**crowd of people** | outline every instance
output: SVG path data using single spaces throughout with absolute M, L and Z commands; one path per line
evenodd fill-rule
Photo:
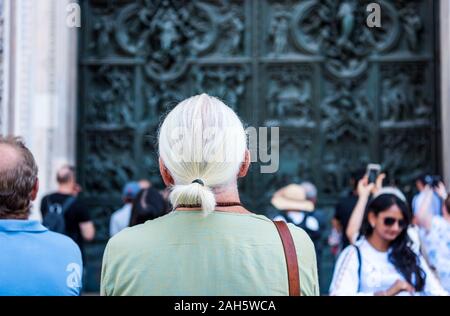
M 317 211 L 318 191 L 314 184 L 307 182 L 290 184 L 276 191 L 271 201 L 278 213 L 272 218 L 252 213 L 241 203 L 237 181 L 247 175 L 251 159 L 243 124 L 234 111 L 218 99 L 202 94 L 179 103 L 165 118 L 160 128 L 158 145 L 160 173 L 167 189 L 161 192 L 145 180 L 125 183 L 122 194 L 123 206 L 110 216 L 110 238 L 103 256 L 101 283 L 101 295 L 278 295 L 319 295 L 318 270 L 324 249 L 321 241 L 328 225 Z M 415 183 L 419 192 L 410 203 L 398 188 L 383 185 L 385 175 L 381 173 L 373 182 L 364 170 L 352 173 L 352 191 L 340 200 L 336 206 L 328 243 L 337 259 L 329 291 L 329 295 L 447 295 L 450 288 L 450 200 L 443 182 L 429 174 L 419 177 Z M 44 197 L 41 203 L 42 223 L 28 220 L 30 209 L 39 189 L 38 170 L 32 154 L 19 137 L 0 137 L 0 295 L 81 295 L 85 242 L 94 239 L 95 227 L 87 207 L 78 196 L 81 190 L 73 166 L 63 166 L 57 173 L 58 191 Z M 181 132 L 182 138 L 173 137 L 173 131 Z
M 110 228 L 109 232 L 111 237 L 115 235 L 125 228 L 145 223 L 146 221 L 155 219 L 166 214 L 170 211 L 168 202 L 166 199 L 166 191 L 161 192 L 154 188 L 150 182 L 146 180 L 142 180 L 138 182 L 130 182 L 125 185 L 123 189 L 122 197 L 124 205 L 113 213 L 110 220 Z
M 447 213 L 446 195 L 439 196 L 437 201 L 441 212 L 433 215 L 429 195 L 435 192 L 445 192 L 443 182 L 439 183 L 439 189 L 433 189 L 427 184 L 423 185 L 423 189 L 413 200 L 418 201 L 410 212 L 406 197 L 398 188 L 381 186 L 385 175 L 381 174 L 375 183 L 369 183 L 367 175 L 358 181 L 357 190 L 357 201 L 341 231 L 346 237 L 348 244 L 339 255 L 330 288 L 330 295 L 365 295 L 388 296 L 409 294 L 414 295 L 447 295 L 449 290 L 447 281 L 441 276 L 450 268 L 441 262 L 426 260 L 430 255 L 430 249 L 421 245 L 432 235 L 438 233 L 435 227 L 428 226 L 429 231 L 425 231 L 424 216 L 429 222 L 433 216 L 444 219 L 440 216 Z M 446 245 L 434 253 L 437 258 L 448 257 L 448 237 L 440 241 Z M 423 183 L 423 178 L 418 178 L 418 186 Z M 450 221 L 445 223 L 450 227 Z

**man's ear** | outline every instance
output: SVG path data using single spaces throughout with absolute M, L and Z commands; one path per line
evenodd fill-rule
M 32 189 L 31 194 L 31 201 L 37 200 L 36 199 L 38 194 L 39 188 L 39 179 L 37 178 L 35 183 Z
M 164 164 L 161 158 L 159 158 L 159 165 L 160 173 L 162 177 L 164 184 L 168 187 L 172 186 L 174 185 L 174 181 L 172 176 L 169 171 Z
M 242 178 L 246 176 L 248 172 L 251 162 L 250 150 L 246 149 L 244 160 L 241 165 L 239 170 L 238 177 L 238 178 Z

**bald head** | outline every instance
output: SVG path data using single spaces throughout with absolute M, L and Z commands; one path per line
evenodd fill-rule
M 16 148 L 10 144 L 6 143 L 0 143 L 0 172 L 12 169 L 19 163 L 22 159 L 19 152 L 17 148 Z
M 37 192 L 37 179 L 38 169 L 33 156 L 20 138 L 8 137 L 0 136 L 0 218 L 18 218 L 28 216 L 31 203 Z
M 73 166 L 66 165 L 62 167 L 57 171 L 57 179 L 56 179 L 59 185 L 71 184 L 76 182 L 75 179 L 75 170 Z

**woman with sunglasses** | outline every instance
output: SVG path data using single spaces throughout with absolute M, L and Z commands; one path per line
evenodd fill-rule
M 436 278 L 432 274 L 422 257 L 415 252 L 412 247 L 412 242 L 408 234 L 407 229 L 411 222 L 411 215 L 404 196 L 397 188 L 382 188 L 377 191 L 367 206 L 367 210 L 363 216 L 361 231 L 361 238 L 344 250 L 339 257 L 335 269 L 330 289 L 330 295 L 370 295 L 379 296 L 412 295 L 418 294 L 427 295 L 446 295 Z M 359 204 L 365 204 L 364 200 L 367 201 L 374 185 L 367 185 L 367 179 L 365 179 L 366 184 L 361 192 Z

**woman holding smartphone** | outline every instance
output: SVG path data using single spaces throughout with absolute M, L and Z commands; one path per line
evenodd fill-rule
M 397 188 L 379 188 L 367 206 L 367 211 L 362 213 L 361 237 L 358 241 L 353 235 L 354 244 L 347 247 L 339 257 L 335 269 L 330 289 L 330 295 L 366 295 L 383 296 L 406 295 L 447 295 L 447 292 L 443 289 L 426 264 L 424 259 L 413 250 L 411 240 L 407 232 L 407 228 L 411 223 L 411 215 L 404 196 Z M 365 206 L 374 187 L 374 184 L 369 184 L 366 176 L 360 182 L 359 187 L 360 199 L 359 204 Z M 358 211 L 358 204 L 354 211 Z

